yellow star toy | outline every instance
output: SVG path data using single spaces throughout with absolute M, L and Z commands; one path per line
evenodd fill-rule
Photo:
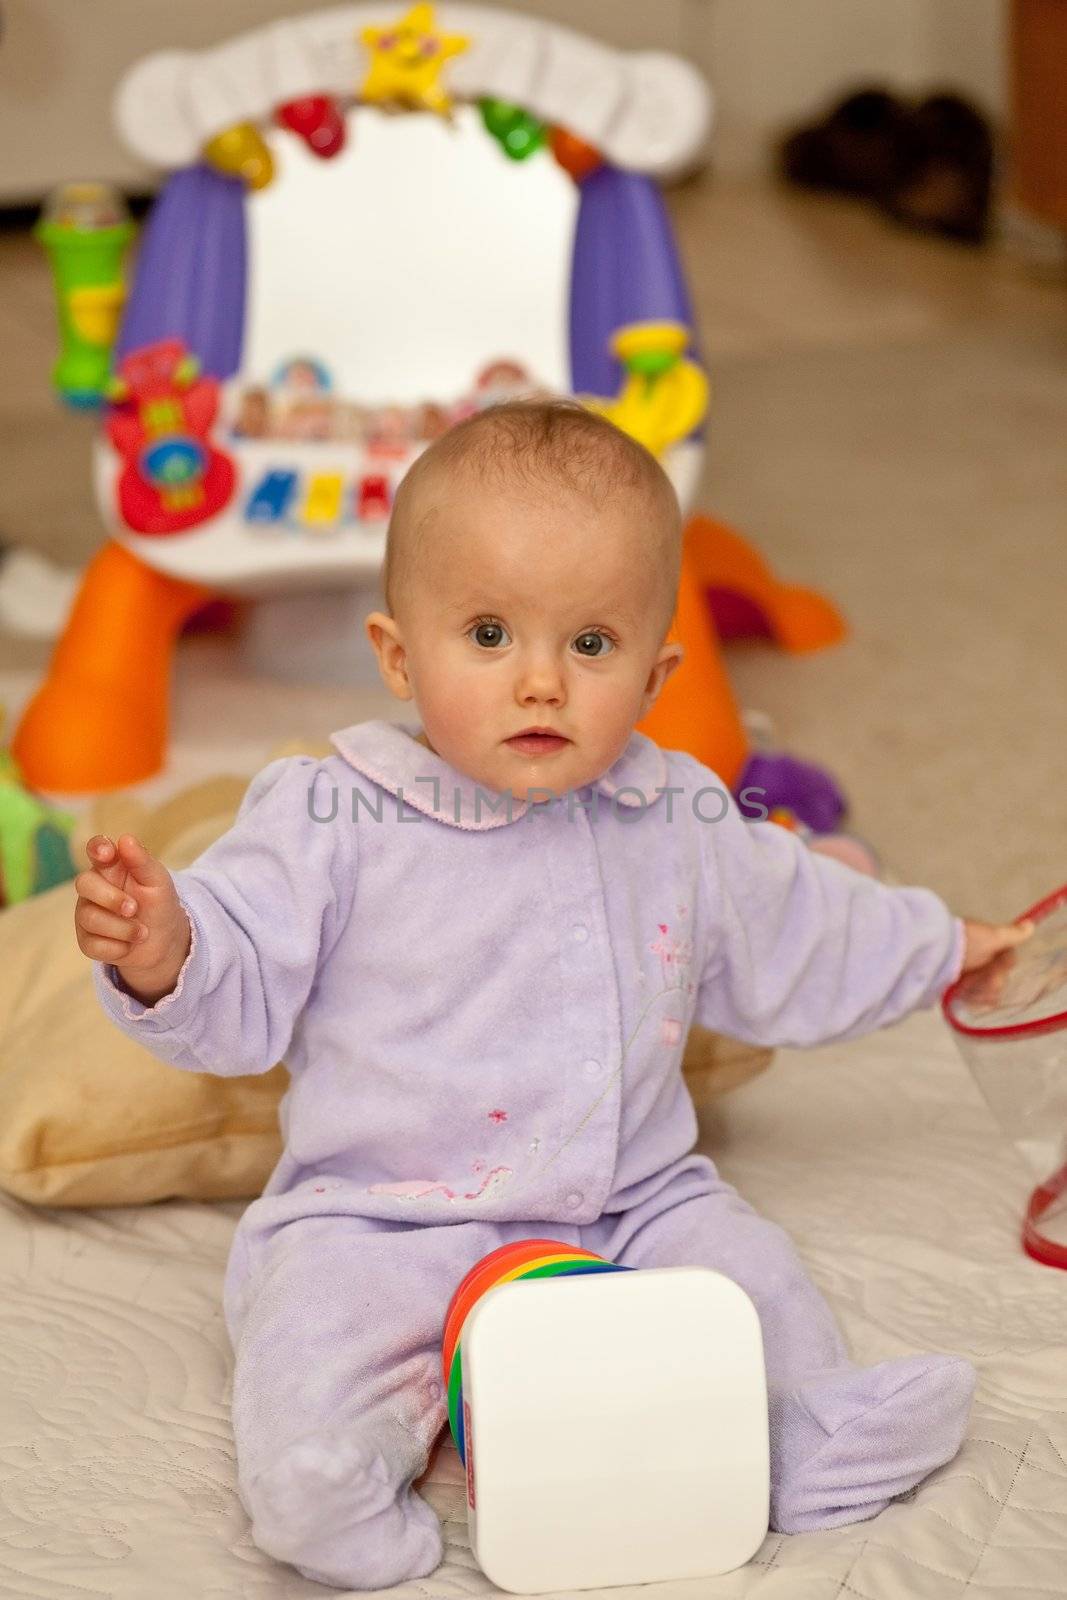
M 422 0 L 395 24 L 361 29 L 360 38 L 371 54 L 371 66 L 359 96 L 365 102 L 400 105 L 408 109 L 424 109 L 448 117 L 453 101 L 439 80 L 445 61 L 468 49 L 471 41 L 467 36 L 441 34 L 435 29 L 433 5 Z

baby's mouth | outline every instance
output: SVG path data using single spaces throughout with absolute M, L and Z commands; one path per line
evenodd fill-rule
M 512 749 L 526 755 L 548 755 L 563 748 L 571 742 L 563 736 L 545 733 L 526 733 L 513 736 L 505 741 Z

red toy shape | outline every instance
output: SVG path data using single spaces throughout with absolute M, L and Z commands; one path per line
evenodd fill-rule
M 337 103 L 332 96 L 316 95 L 292 100 L 281 106 L 276 113 L 278 123 L 298 135 L 313 154 L 323 159 L 330 159 L 344 147 L 346 136 L 345 122 Z
M 358 486 L 357 514 L 361 521 L 385 520 L 390 514 L 391 496 L 389 481 L 384 475 L 368 474 L 363 477 Z
M 209 435 L 218 409 L 219 386 L 216 380 L 199 375 L 199 365 L 180 339 L 166 339 L 133 351 L 123 358 L 112 391 L 114 406 L 107 424 L 108 438 L 126 462 L 118 483 L 119 512 L 127 526 L 135 532 L 158 536 L 181 532 L 213 517 L 225 506 L 233 494 L 236 476 L 232 460 L 214 444 Z

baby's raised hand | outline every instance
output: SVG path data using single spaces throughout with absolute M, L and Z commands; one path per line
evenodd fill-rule
M 93 836 L 85 847 L 90 866 L 73 880 L 78 897 L 75 909 L 75 926 L 79 948 L 88 958 L 116 965 L 126 989 L 148 1006 L 172 991 L 191 944 L 189 920 L 180 902 L 171 875 L 134 836 L 126 834 L 114 843 L 104 835 Z

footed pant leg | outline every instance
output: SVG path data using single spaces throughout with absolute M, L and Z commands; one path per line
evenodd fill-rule
M 411 1487 L 427 1466 L 430 1450 L 448 1415 L 440 1368 L 441 1333 L 448 1300 L 467 1269 L 508 1237 L 504 1230 L 482 1222 L 417 1228 L 342 1215 L 292 1221 L 255 1245 L 241 1289 L 231 1300 L 230 1329 L 235 1351 L 232 1414 L 237 1451 L 239 1491 L 258 1547 L 316 1581 L 351 1589 L 377 1589 L 429 1574 L 441 1562 L 442 1540 L 436 1513 Z
M 830 1308 L 808 1276 L 787 1233 L 759 1215 L 718 1174 L 706 1156 L 688 1156 L 668 1184 L 627 1211 L 606 1215 L 581 1231 L 582 1245 L 628 1266 L 702 1265 L 717 1270 L 737 1282 L 752 1298 L 761 1322 L 768 1382 L 771 1456 L 771 1526 L 784 1533 L 826 1528 L 869 1518 L 957 1453 L 965 1432 L 975 1381 L 974 1369 L 964 1359 L 940 1355 L 906 1356 L 863 1369 L 851 1361 Z

